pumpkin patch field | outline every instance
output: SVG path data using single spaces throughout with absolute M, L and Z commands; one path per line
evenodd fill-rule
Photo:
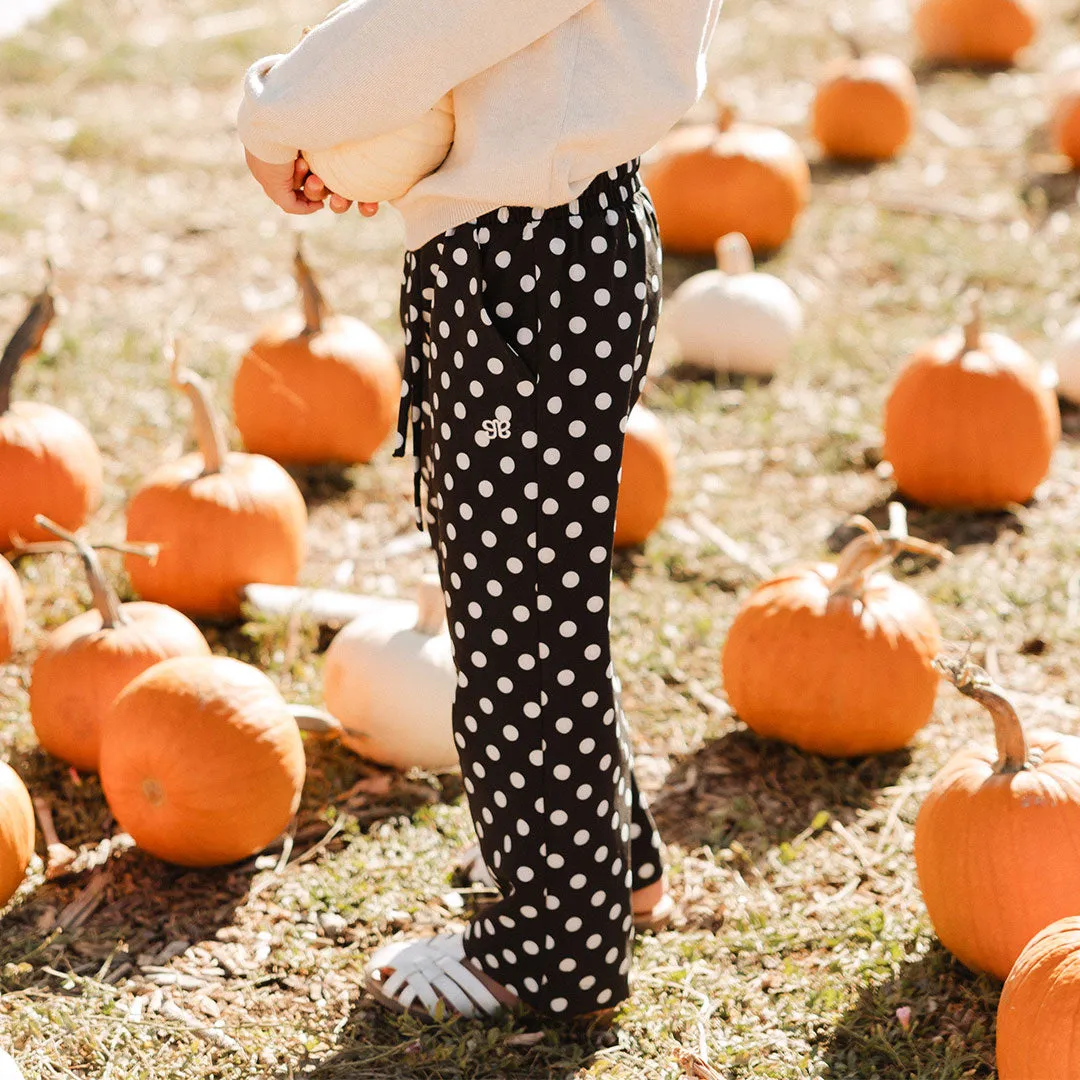
M 610 1030 L 570 1029 L 529 1016 L 488 1026 L 390 1017 L 360 990 L 364 958 L 390 938 L 463 925 L 481 891 L 451 879 L 454 860 L 473 838 L 449 727 L 449 637 L 427 538 L 414 528 L 412 458 L 392 458 L 402 344 L 398 315 L 402 230 L 394 212 L 286 218 L 246 174 L 234 121 L 246 65 L 287 47 L 332 5 L 290 0 L 65 0 L 0 43 L 0 348 L 0 496 L 0 870 L 0 1077 L 116 1080 L 617 1078 L 621 1080 L 1077 1080 L 1080 940 L 1080 178 L 1080 11 L 1072 0 L 889 0 L 840 6 L 805 0 L 726 0 L 710 58 L 710 91 L 644 163 L 666 245 L 663 313 L 640 409 L 628 427 L 612 584 L 612 650 L 642 783 L 666 842 L 676 914 L 670 927 L 635 939 L 633 989 Z

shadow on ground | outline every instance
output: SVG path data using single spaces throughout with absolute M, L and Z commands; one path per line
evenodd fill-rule
M 982 1078 L 994 1077 L 994 1014 L 996 982 L 988 977 L 971 974 L 936 942 L 930 952 L 920 960 L 903 966 L 898 976 L 886 983 L 863 988 L 858 1000 L 839 1020 L 825 1052 L 830 1077 L 840 1080 L 927 1080 L 947 1075 Z
M 540 1080 L 573 1076 L 594 1061 L 599 1050 L 619 1044 L 619 1029 L 587 1031 L 508 1018 L 499 1023 L 452 1020 L 440 1025 L 425 1025 L 409 1017 L 393 1017 L 369 999 L 362 996 L 340 1036 L 340 1049 L 304 1075 L 313 1080 L 396 1080 Z M 295 1066 L 298 1075 L 309 1063 L 301 1062 Z
M 804 753 L 784 743 L 764 740 L 741 728 L 704 744 L 698 751 L 679 760 L 667 778 L 664 788 L 653 798 L 652 809 L 665 841 L 691 848 L 702 846 L 725 848 L 737 842 L 753 862 L 760 862 L 771 849 L 807 830 L 822 811 L 843 823 L 853 820 L 857 811 L 873 804 L 881 788 L 891 785 L 910 762 L 909 751 L 862 758 L 835 760 Z
M 872 504 L 860 512 L 882 531 L 888 530 L 888 503 L 901 501 L 907 509 L 908 530 L 912 536 L 940 544 L 955 553 L 965 547 L 992 544 L 1005 532 L 1024 533 L 1024 523 L 1013 510 L 987 511 L 946 510 L 930 508 L 895 494 Z M 924 556 L 906 555 L 896 561 L 902 573 L 910 575 L 936 566 L 938 561 Z M 829 549 L 837 553 L 858 534 L 858 530 L 841 523 L 828 538 Z

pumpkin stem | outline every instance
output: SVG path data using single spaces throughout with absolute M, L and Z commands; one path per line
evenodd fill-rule
M 856 537 L 843 548 L 837 567 L 837 572 L 830 588 L 830 596 L 846 596 L 856 599 L 861 599 L 871 577 L 876 571 L 889 564 L 902 552 L 924 554 L 943 561 L 951 557 L 951 553 L 943 547 L 908 535 L 906 511 L 901 503 L 889 503 L 890 531 L 882 534 L 864 515 L 856 515 L 848 520 L 847 525 L 861 530 L 863 535 Z
M 53 270 L 51 262 L 46 261 L 46 281 L 41 291 L 31 301 L 27 314 L 6 346 L 0 359 L 0 416 L 10 409 L 14 376 L 23 358 L 35 352 L 40 348 L 45 333 L 55 314 L 54 298 L 51 292 Z
M 724 93 L 710 82 L 706 89 L 706 94 L 716 109 L 716 126 L 720 132 L 726 132 L 736 120 L 736 110 Z
M 446 617 L 445 600 L 438 574 L 429 573 L 424 575 L 417 592 L 418 614 L 415 630 L 419 633 L 435 636 L 446 627 Z
M 976 289 L 969 297 L 969 314 L 963 330 L 964 335 L 963 348 L 961 356 L 969 352 L 976 351 L 980 348 L 982 332 L 982 294 Z
M 178 341 L 174 341 L 165 347 L 166 356 L 170 364 L 170 380 L 173 386 L 185 393 L 192 405 L 195 434 L 199 449 L 204 459 L 203 476 L 221 472 L 228 453 L 228 446 L 222 426 L 213 405 L 209 386 L 201 376 L 184 366 L 180 360 L 180 345 Z
M 298 237 L 294 261 L 294 276 L 301 294 L 305 321 L 304 336 L 312 336 L 321 333 L 324 318 L 328 310 L 328 306 L 318 286 L 314 276 L 303 255 L 301 242 Z
M 103 629 L 113 629 L 128 622 L 115 591 L 109 585 L 95 550 L 79 536 L 64 529 L 43 515 L 37 514 L 35 518 L 35 523 L 73 546 L 83 563 L 92 593 L 94 607 L 101 615 Z
M 718 269 L 729 275 L 747 274 L 754 272 L 754 259 L 752 250 L 745 236 L 738 232 L 732 232 L 720 237 L 715 244 L 715 252 Z
M 1030 766 L 1029 753 L 1023 726 L 1004 689 L 995 683 L 984 669 L 963 659 L 959 660 L 937 657 L 934 663 L 943 676 L 962 694 L 976 701 L 990 712 L 994 724 L 998 758 L 994 769 L 999 775 L 1017 773 Z

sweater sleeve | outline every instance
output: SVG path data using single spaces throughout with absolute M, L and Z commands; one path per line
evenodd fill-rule
M 283 163 L 294 160 L 299 149 L 322 149 L 347 141 L 367 139 L 416 121 L 452 88 L 532 44 L 589 5 L 594 0 L 352 0 L 339 7 L 287 54 L 265 57 L 248 69 L 238 119 L 240 139 L 253 155 L 268 162 Z

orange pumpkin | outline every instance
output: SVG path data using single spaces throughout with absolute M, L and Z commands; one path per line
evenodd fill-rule
M 209 388 L 199 376 L 179 364 L 173 356 L 173 383 L 187 394 L 192 404 L 199 450 L 158 468 L 137 490 L 128 505 L 127 539 L 160 546 L 159 556 L 152 563 L 128 555 L 124 562 L 134 586 L 143 598 L 163 603 L 189 614 L 213 617 L 234 617 L 240 613 L 239 589 L 252 581 L 286 585 L 295 584 L 305 558 L 307 513 L 302 493 L 287 472 L 269 457 L 228 451 L 225 438 L 211 402 Z
M 1080 71 L 1074 70 L 1061 80 L 1060 87 L 1055 96 L 1050 128 L 1053 144 L 1056 150 L 1069 158 L 1074 169 L 1080 168 Z
M 930 59 L 953 62 L 997 65 L 1012 64 L 1018 53 L 1032 41 L 1038 28 L 1038 16 L 1028 0 L 920 0 L 913 14 L 913 27 L 924 56 Z
M 173 656 L 210 655 L 210 648 L 198 627 L 181 613 L 163 605 L 146 602 L 121 604 L 106 580 L 95 551 L 79 538 L 48 523 L 44 527 L 70 542 L 84 562 L 95 606 L 52 632 L 33 663 L 29 698 L 31 720 L 43 749 L 81 770 L 97 771 L 102 718 L 119 691 L 136 676 L 159 661 Z
M 916 820 L 915 857 L 920 887 L 930 919 L 942 944 L 969 968 L 1005 979 L 1029 939 L 1049 924 L 1080 909 L 1080 848 L 1075 841 L 1080 827 L 1080 738 L 1042 730 L 1026 733 L 1004 691 L 973 665 L 942 665 L 943 673 L 962 693 L 983 705 L 993 717 L 996 745 L 982 745 L 959 751 L 936 776 Z
M 106 799 L 120 826 L 146 851 L 164 860 L 188 867 L 228 864 L 256 853 L 282 833 L 298 806 L 305 773 L 304 747 L 291 711 L 265 674 L 229 656 L 169 658 L 137 676 L 115 699 L 101 727 L 100 776 Z
M 925 601 L 907 586 L 876 570 L 903 550 L 918 550 L 944 558 L 945 550 L 900 534 L 880 534 L 867 520 L 858 517 L 853 521 L 867 531 L 844 548 L 837 565 L 825 564 L 793 569 L 757 586 L 737 612 L 722 650 L 722 674 L 728 701 L 741 720 L 760 735 L 788 742 L 806 751 L 839 758 L 901 749 L 930 718 L 939 678 L 932 662 L 942 643 L 938 624 Z
M 326 303 L 298 247 L 295 259 L 295 272 L 303 300 L 304 313 L 292 312 L 275 321 L 255 340 L 239 366 L 233 388 L 233 407 L 238 429 L 248 450 L 282 461 L 310 464 L 329 462 L 367 463 L 395 426 L 400 397 L 401 373 L 392 350 L 375 331 L 358 319 L 344 315 L 327 315 Z
M 45 513 L 70 529 L 79 527 L 100 504 L 103 484 L 103 469 L 100 454 L 89 432 L 70 414 L 53 406 L 36 402 L 13 402 L 11 385 L 21 360 L 36 353 L 55 312 L 49 282 L 31 304 L 29 312 L 0 357 L 0 492 L 0 551 L 11 550 L 17 537 L 27 541 L 44 539 L 48 534 L 34 524 L 35 513 Z
M 9 659 L 15 649 L 25 627 L 26 615 L 25 601 L 20 581 L 14 569 L 8 561 L 0 555 L 0 663 Z
M 1062 431 L 1056 395 L 1048 386 L 1038 363 L 1019 345 L 1000 333 L 982 332 L 977 308 L 962 334 L 958 330 L 929 341 L 906 362 L 888 396 L 884 417 L 884 457 L 891 463 L 897 485 L 906 495 L 932 506 L 993 509 L 1029 500 L 1049 470 L 1052 454 Z
M 657 145 L 657 159 L 645 167 L 644 176 L 654 204 L 664 246 L 674 253 L 711 255 L 719 238 L 734 231 L 744 234 L 755 253 L 779 248 L 789 237 L 809 195 L 809 169 L 804 155 L 793 138 L 778 129 L 736 122 L 730 109 L 724 108 L 716 124 L 679 127 Z
M 812 107 L 812 127 L 814 136 L 827 156 L 843 160 L 881 161 L 893 158 L 911 137 L 917 105 L 917 86 L 910 68 L 898 57 L 882 54 L 862 55 L 852 41 L 848 39 L 854 55 L 836 60 L 827 66 L 818 85 Z
M 35 826 L 33 805 L 28 791 L 20 778 L 8 764 L 0 762 L 0 908 L 8 902 L 23 880 L 35 847 Z
M 1024 948 L 1005 981 L 997 1012 L 996 1063 L 999 1080 L 1075 1080 L 1080 1074 L 1080 917 L 1073 916 L 1058 920 L 1036 934 Z
M 634 546 L 643 543 L 663 518 L 672 490 L 674 461 L 667 433 L 656 415 L 639 403 L 631 409 L 625 433 L 613 546 L 617 548 Z

